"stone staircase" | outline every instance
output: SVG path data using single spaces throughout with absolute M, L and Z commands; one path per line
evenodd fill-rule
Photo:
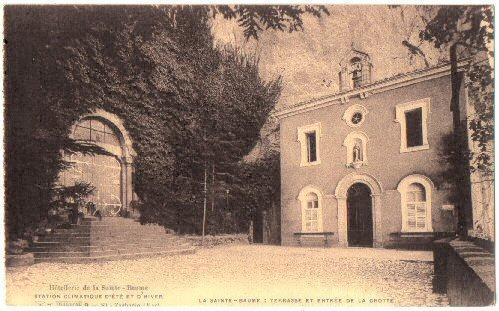
M 55 262 L 78 263 L 136 258 L 156 256 L 162 256 L 194 253 L 195 249 L 190 242 L 183 238 L 174 234 L 168 234 L 163 227 L 156 225 L 142 225 L 134 219 L 117 217 L 105 217 L 100 221 L 95 218 L 88 217 L 79 225 L 72 225 L 72 229 L 56 229 L 52 232 L 42 237 L 31 246 L 29 251 L 33 253 L 35 258 L 35 263 L 42 262 Z

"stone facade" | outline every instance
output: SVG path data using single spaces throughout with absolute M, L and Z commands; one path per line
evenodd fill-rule
M 450 66 L 443 65 L 360 86 L 331 96 L 303 103 L 278 111 L 275 116 L 280 120 L 281 167 L 281 237 L 283 245 L 298 245 L 300 233 L 316 232 L 319 240 L 321 232 L 333 232 L 332 245 L 351 246 L 358 244 L 351 237 L 357 229 L 351 227 L 357 217 L 372 218 L 361 220 L 359 238 L 364 234 L 373 235 L 365 240 L 368 246 L 383 247 L 389 244 L 391 234 L 432 234 L 454 231 L 457 216 L 447 198 L 448 193 L 436 184 L 436 177 L 441 169 L 440 158 L 443 137 L 452 132 L 452 114 L 449 108 L 451 95 Z M 405 112 L 421 107 L 421 142 L 416 146 L 409 146 L 405 122 L 411 122 Z M 423 198 L 425 211 L 413 216 L 414 205 L 410 205 L 408 197 L 414 186 L 422 187 Z M 368 199 L 350 198 L 352 186 L 358 184 L 367 186 Z M 352 214 L 352 206 L 367 205 L 365 211 Z M 463 86 L 462 98 L 464 103 L 465 90 Z M 462 109 L 463 119 L 467 109 Z

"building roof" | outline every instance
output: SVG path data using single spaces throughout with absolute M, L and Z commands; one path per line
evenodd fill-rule
M 450 62 L 446 62 L 435 66 L 398 74 L 387 78 L 372 82 L 354 89 L 335 92 L 331 94 L 296 103 L 281 109 L 274 111 L 273 116 L 280 119 L 304 112 L 332 105 L 338 102 L 346 102 L 350 97 L 357 96 L 366 97 L 373 94 L 379 93 L 396 88 L 443 76 L 450 75 Z M 469 59 L 464 59 L 459 62 L 459 68 L 463 68 L 469 61 Z

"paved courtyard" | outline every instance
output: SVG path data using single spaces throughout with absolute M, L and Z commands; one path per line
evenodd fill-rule
M 257 305 L 276 306 L 280 305 L 295 306 L 343 306 L 352 305 L 447 306 L 447 297 L 432 293 L 431 285 L 432 275 L 432 252 L 419 252 L 358 248 L 298 248 L 256 245 L 236 245 L 197 250 L 195 254 L 189 255 L 82 264 L 42 263 L 27 267 L 7 268 L 7 300 L 10 304 L 67 305 L 147 306 L 168 305 L 247 306 Z

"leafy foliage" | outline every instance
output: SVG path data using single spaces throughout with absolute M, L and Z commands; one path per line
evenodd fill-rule
M 470 187 L 469 171 L 463 168 L 469 167 L 469 162 L 471 158 L 471 154 L 467 147 L 468 143 L 466 133 L 462 127 L 461 131 L 450 133 L 442 137 L 439 153 L 439 161 L 442 169 L 436 177 L 436 181 L 439 187 L 449 191 L 448 200 L 460 208 L 459 212 L 461 214 L 458 220 L 458 232 L 466 231 L 467 220 L 471 219 L 470 211 L 461 207 L 469 204 L 470 196 L 468 195 Z
M 494 85 L 493 71 L 489 58 L 493 57 L 494 15 L 492 6 L 470 6 L 456 5 L 454 6 L 417 6 L 419 14 L 425 26 L 419 33 L 420 40 L 430 42 L 438 49 L 448 51 L 452 67 L 457 67 L 458 59 L 466 57 L 470 58 L 470 65 L 466 73 L 467 79 L 466 85 L 468 89 L 469 99 L 474 108 L 475 112 L 470 121 L 471 139 L 477 143 L 478 149 L 473 151 L 471 169 L 489 175 L 493 174 L 492 145 L 494 124 L 493 119 L 493 109 Z M 456 70 L 452 76 L 454 93 L 458 94 L 462 84 Z M 417 45 L 407 42 L 403 42 L 413 55 L 425 55 Z
M 6 57 L 6 101 L 5 114 L 6 156 L 6 233 L 16 236 L 21 236 L 23 230 L 36 227 L 40 220 L 46 216 L 51 204 L 55 182 L 60 171 L 69 165 L 62 158 L 62 152 L 69 153 L 79 152 L 87 154 L 102 153 L 103 149 L 68 138 L 69 126 L 76 117 L 88 110 L 79 106 L 64 106 L 67 90 L 64 78 L 58 70 L 58 58 L 61 54 L 52 54 L 55 38 L 62 39 L 66 33 L 57 32 L 57 24 L 64 25 L 64 19 L 57 20 L 57 15 L 46 8 L 28 9 L 17 7 L 7 7 L 6 12 L 6 31 L 5 35 Z
M 255 161 L 242 163 L 239 167 L 238 182 L 233 185 L 232 190 L 234 196 L 238 198 L 237 204 L 238 204 L 237 210 L 240 211 L 240 219 L 245 222 L 241 225 L 249 224 L 248 220 L 252 219 L 263 211 L 268 211 L 272 205 L 280 206 L 280 157 L 278 152 L 270 152 Z
M 452 97 L 450 103 L 450 108 L 453 113 L 454 124 L 453 128 L 454 134 L 446 137 L 442 140 L 442 145 L 446 146 L 446 150 L 442 154 L 442 158 L 446 163 L 447 170 L 441 175 L 446 178 L 452 193 L 450 200 L 458 207 L 458 217 L 460 232 L 464 237 L 467 233 L 466 228 L 470 226 L 472 216 L 470 211 L 471 197 L 470 173 L 476 171 L 483 175 L 493 175 L 493 99 L 494 95 L 493 78 L 493 71 L 491 64 L 494 27 L 494 14 L 492 6 L 469 6 L 458 5 L 454 6 L 416 6 L 425 27 L 419 33 L 420 40 L 432 43 L 435 48 L 448 52 L 451 69 Z M 464 84 L 468 89 L 468 95 L 475 112 L 466 123 L 461 122 L 461 109 L 464 105 L 460 101 L 461 89 Z M 458 61 L 463 58 L 469 59 L 469 66 L 465 75 L 458 71 Z M 413 55 L 424 55 L 417 45 L 404 43 Z M 467 143 L 468 123 L 472 141 L 477 147 L 470 151 Z
M 95 192 L 95 187 L 89 183 L 83 182 L 78 182 L 71 186 L 66 186 L 58 187 L 54 188 L 54 191 L 58 200 L 60 199 L 61 205 L 65 203 L 69 200 L 75 203 L 79 204 L 83 204 L 86 198 L 87 197 Z
M 320 17 L 324 14 L 329 16 L 329 12 L 325 6 L 303 5 L 277 5 L 273 6 L 251 5 L 218 5 L 213 8 L 213 15 L 221 14 L 226 19 L 236 19 L 239 25 L 244 29 L 243 32 L 246 39 L 252 38 L 257 39 L 260 31 L 269 29 L 290 32 L 303 30 L 303 25 L 302 16 L 305 14 L 310 14 L 316 17 Z
M 432 42 L 436 48 L 442 48 L 454 44 L 458 44 L 476 51 L 487 51 L 487 46 L 493 39 L 493 14 L 492 7 L 488 6 L 457 6 L 450 6 L 438 7 L 433 17 L 427 22 L 426 27 L 420 34 L 421 39 Z
M 215 47 L 209 24 L 210 7 L 156 7 L 146 6 L 108 7 L 10 7 L 6 9 L 7 71 L 6 143 L 7 151 L 7 229 L 16 236 L 46 217 L 60 171 L 66 167 L 61 150 L 67 153 L 93 153 L 101 151 L 69 138 L 70 126 L 83 115 L 97 108 L 119 115 L 130 135 L 137 155 L 134 161 L 134 189 L 141 200 L 142 222 L 153 222 L 185 232 L 199 232 L 201 227 L 204 171 L 212 167 L 216 168 L 215 174 L 225 174 L 225 183 L 238 174 L 239 162 L 256 144 L 260 129 L 277 101 L 281 88 L 281 80 L 263 81 L 258 74 L 258 59 L 231 47 Z
M 468 81 L 467 85 L 469 92 L 469 97 L 470 101 L 473 105 L 475 112 L 470 122 L 471 138 L 479 148 L 474 151 L 472 162 L 472 168 L 476 171 L 489 176 L 493 176 L 494 172 L 493 146 L 494 136 L 494 85 L 493 70 L 488 62 L 481 62 L 473 63 L 468 73 Z

